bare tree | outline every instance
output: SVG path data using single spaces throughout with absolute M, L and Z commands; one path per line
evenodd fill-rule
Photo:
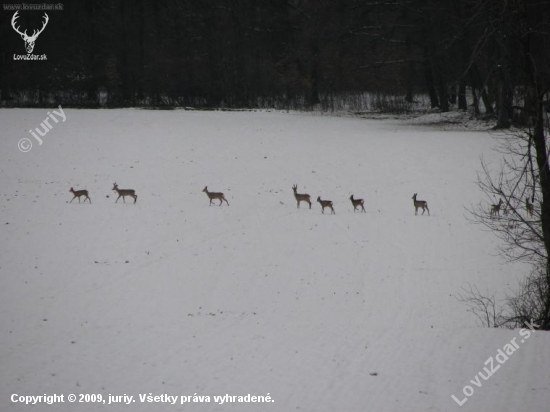
M 488 228 L 500 239 L 499 250 L 502 256 L 509 261 L 522 261 L 531 265 L 531 271 L 520 283 L 516 294 L 507 298 L 508 308 L 504 313 L 500 312 L 501 318 L 487 325 L 491 326 L 496 325 L 519 326 L 526 320 L 535 320 L 544 327 L 548 324 L 550 280 L 548 276 L 548 254 L 545 245 L 547 241 L 543 230 L 542 219 L 540 173 L 534 159 L 533 136 L 530 130 L 499 134 L 497 150 L 502 154 L 502 161 L 494 170 L 482 158 L 481 165 L 482 169 L 478 176 L 477 184 L 486 197 L 485 201 L 470 208 L 472 221 Z M 483 297 L 477 289 L 470 288 L 460 299 L 465 302 L 495 302 L 489 297 Z M 475 310 L 482 314 L 486 313 L 486 308 L 480 306 Z M 499 206 L 499 213 L 495 213 L 495 206 Z
M 518 325 L 528 319 L 540 324 L 541 329 L 550 330 L 550 174 L 547 121 L 544 106 L 545 95 L 550 91 L 550 14 L 548 1 L 525 0 L 500 3 L 490 2 L 480 3 L 477 19 L 486 26 L 484 44 L 493 45 L 493 52 L 486 53 L 492 60 L 497 82 L 499 119 L 496 128 L 511 126 L 508 121 L 516 111 L 519 116 L 513 118 L 522 120 L 521 129 L 510 132 L 501 131 L 498 149 L 503 156 L 501 164 L 494 170 L 483 161 L 478 184 L 488 201 L 470 209 L 473 221 L 483 225 L 495 233 L 500 240 L 500 251 L 507 260 L 528 262 L 531 266 L 531 271 L 520 283 L 517 293 L 508 298 L 507 324 Z M 489 204 L 503 201 L 500 213 L 490 213 Z M 510 103 L 513 92 L 519 104 L 512 108 Z M 471 62 L 475 61 L 477 57 L 471 56 Z
M 501 326 L 506 323 L 506 319 L 503 318 L 502 313 L 502 309 L 498 307 L 495 294 L 489 296 L 487 292 L 482 294 L 477 287 L 470 284 L 466 287 L 462 287 L 463 293 L 457 294 L 457 299 L 468 306 L 468 311 L 474 314 L 480 322 L 483 327 L 492 327 L 496 328 Z

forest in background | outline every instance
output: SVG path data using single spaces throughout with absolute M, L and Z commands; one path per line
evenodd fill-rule
M 513 120 L 526 123 L 529 111 L 537 99 L 546 100 L 550 76 L 550 1 L 530 0 L 209 0 L 112 0 L 99 2 L 76 0 L 66 4 L 62 11 L 47 10 L 50 21 L 37 40 L 33 54 L 47 54 L 46 61 L 14 60 L 14 54 L 25 54 L 24 42 L 11 26 L 14 10 L 2 10 L 0 32 L 4 44 L 0 53 L 0 102 L 3 107 L 63 105 L 69 107 L 146 107 L 175 106 L 239 108 L 270 107 L 298 109 L 317 107 L 330 111 L 336 100 L 348 99 L 350 103 L 363 93 L 399 96 L 405 102 L 412 102 L 416 94 L 428 94 L 431 106 L 445 112 L 452 108 L 467 109 L 470 105 L 475 113 L 499 115 L 499 124 L 505 128 Z M 44 11 L 22 11 L 18 23 L 30 32 L 41 27 Z M 542 96 L 531 95 L 529 83 L 534 72 Z

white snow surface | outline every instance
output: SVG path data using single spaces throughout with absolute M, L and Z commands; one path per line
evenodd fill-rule
M 258 112 L 107 110 L 64 110 L 67 121 L 54 124 L 40 146 L 30 134 L 48 115 L 46 109 L 0 109 L 0 303 L 0 411 L 205 411 L 424 412 L 428 411 L 541 412 L 550 409 L 550 333 L 536 331 L 521 343 L 520 330 L 485 329 L 456 297 L 468 283 L 504 298 L 527 272 L 528 266 L 505 263 L 497 254 L 497 238 L 468 221 L 466 208 L 483 197 L 475 183 L 480 156 L 498 165 L 494 139 L 485 131 L 449 130 L 392 119 L 380 120 L 279 112 Z M 488 380 L 480 380 L 481 388 L 470 382 L 503 347 L 515 337 L 519 347 Z M 319 203 L 297 209 L 291 185 L 298 184 L 298 192 L 333 200 L 336 215 L 322 214 Z M 210 403 L 141 403 L 138 394 L 211 396 Z M 9 400 L 14 395 L 65 394 L 65 403 L 28 405 Z M 273 403 L 214 403 L 213 395 L 268 395 Z M 113 184 L 137 190 L 138 200 L 115 204 Z M 231 206 L 211 206 L 202 190 L 207 185 L 210 191 L 223 191 Z M 101 394 L 107 403 L 67 403 L 68 394 Z M 89 190 L 92 204 L 71 201 L 70 187 Z M 429 203 L 431 215 L 415 216 L 412 195 Z M 132 405 L 108 404 L 109 394 L 134 396 Z M 367 213 L 354 213 L 349 197 L 364 198 Z M 32 151 L 23 154 L 16 146 L 21 137 L 33 141 Z M 460 408 L 451 395 L 462 401 L 466 384 L 475 391 Z

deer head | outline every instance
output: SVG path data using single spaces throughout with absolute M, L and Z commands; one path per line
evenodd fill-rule
M 16 28 L 16 20 L 19 16 L 17 10 L 12 18 L 11 24 L 13 28 L 17 33 L 21 35 L 22 38 L 25 42 L 25 47 L 28 54 L 31 54 L 34 48 L 35 42 L 40 33 L 44 30 L 49 20 L 48 14 L 44 13 L 45 20 L 41 29 L 39 30 L 34 30 L 32 36 L 28 36 L 26 32 L 21 32 L 17 26 Z

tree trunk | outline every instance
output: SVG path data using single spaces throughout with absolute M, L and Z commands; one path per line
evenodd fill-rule
M 438 73 L 436 74 L 437 82 L 437 90 L 439 97 L 440 108 L 442 112 L 447 112 L 450 110 L 449 101 L 449 96 L 446 84 L 444 80 L 442 74 L 438 66 Z
M 312 46 L 312 59 L 310 69 L 310 73 L 309 77 L 310 83 L 309 85 L 310 87 L 308 95 L 308 104 L 312 107 L 320 103 L 319 94 L 318 84 L 319 68 L 319 47 L 316 39 Z
M 476 64 L 474 62 L 470 70 L 470 74 L 473 87 L 474 87 L 478 90 L 485 107 L 485 113 L 488 115 L 494 115 L 494 109 L 489 99 L 484 83 L 481 79 L 481 76 L 478 69 Z
M 467 106 L 466 87 L 466 83 L 465 81 L 462 77 L 459 82 L 458 99 L 458 109 L 460 110 L 467 111 Z
M 537 98 L 536 113 L 533 134 L 533 142 L 536 149 L 536 157 L 539 174 L 539 178 L 542 197 L 541 203 L 541 223 L 545 249 L 547 260 L 546 270 L 547 294 L 546 292 L 545 318 L 541 327 L 545 330 L 550 330 L 550 170 L 548 152 L 544 131 L 543 102 L 543 95 L 539 94 Z
M 424 60 L 424 72 L 426 84 L 428 91 L 430 99 L 431 107 L 433 109 L 439 106 L 439 100 L 436 88 L 434 82 L 434 78 L 432 70 L 429 59 L 426 57 Z
M 505 129 L 510 128 L 511 124 L 510 120 L 511 116 L 511 109 L 509 101 L 510 100 L 509 95 L 510 86 L 507 80 L 507 77 L 504 73 L 504 71 L 500 65 L 497 69 L 498 74 L 497 105 L 498 115 L 497 124 L 494 129 Z

